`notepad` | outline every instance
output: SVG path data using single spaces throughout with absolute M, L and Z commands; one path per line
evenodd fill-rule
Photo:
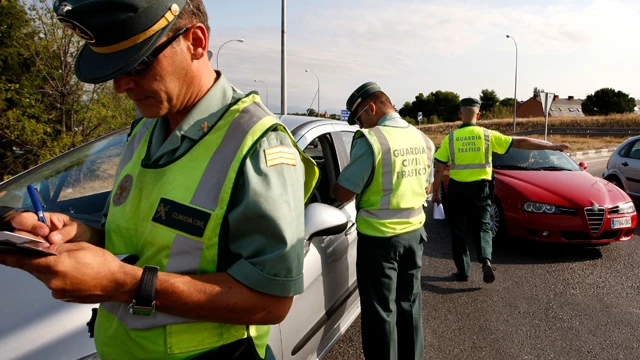
M 3 254 L 28 255 L 35 256 L 43 256 L 58 255 L 57 253 L 41 248 L 49 244 L 45 241 L 9 232 L 3 231 L 0 234 L 0 253 Z
M 441 204 L 436 204 L 434 207 L 433 214 L 433 218 L 436 219 L 440 220 L 441 219 L 445 219 L 445 215 L 443 207 L 444 206 L 440 203 Z

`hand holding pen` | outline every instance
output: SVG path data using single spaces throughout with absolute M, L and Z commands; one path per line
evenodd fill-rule
M 37 190 L 33 185 L 29 184 L 27 187 L 27 191 L 39 221 L 48 226 L 49 226 L 47 221 L 44 215 L 44 207 L 42 203 L 41 198 Z

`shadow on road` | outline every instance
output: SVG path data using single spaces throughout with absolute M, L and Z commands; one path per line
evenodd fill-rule
M 440 277 L 434 276 L 421 276 L 421 286 L 422 290 L 441 295 L 448 295 L 465 293 L 469 293 L 481 290 L 483 289 L 480 287 L 468 287 L 452 288 L 450 284 L 459 284 L 464 286 L 468 286 L 467 283 L 456 283 L 453 275 L 449 276 Z M 439 282 L 448 283 L 447 287 L 439 286 L 435 284 Z

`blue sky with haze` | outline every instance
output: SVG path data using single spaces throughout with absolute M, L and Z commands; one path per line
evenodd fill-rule
M 515 44 L 504 36 L 509 33 L 518 43 L 518 100 L 530 98 L 534 86 L 564 97 L 572 95 L 580 99 L 603 87 L 612 87 L 640 99 L 639 63 L 640 1 L 620 0 L 546 1 L 503 1 L 321 0 L 287 0 L 287 58 L 288 112 L 301 111 L 309 107 L 317 88 L 316 77 L 304 69 L 313 70 L 320 78 L 320 106 L 322 111 L 339 112 L 351 92 L 362 82 L 377 81 L 398 108 L 421 92 L 425 94 L 438 90 L 454 91 L 462 97 L 478 97 L 482 89 L 494 89 L 500 98 L 514 97 Z M 268 85 L 269 106 L 272 111 L 280 112 L 280 78 L 281 0 L 216 1 L 206 0 L 212 30 L 210 48 L 215 54 L 223 42 L 243 37 L 244 43 L 230 42 L 220 50 L 219 67 L 232 83 L 242 91 L 258 90 L 266 103 L 265 86 L 253 81 L 258 78 Z

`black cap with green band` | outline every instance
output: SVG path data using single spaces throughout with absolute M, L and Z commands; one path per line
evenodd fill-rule
M 480 102 L 480 101 L 474 98 L 469 98 L 471 97 L 467 98 L 463 98 L 460 102 L 460 107 L 473 107 L 480 108 L 481 103 Z
M 76 59 L 75 72 L 79 80 L 88 83 L 100 83 L 108 81 L 126 72 L 150 53 L 170 29 L 173 22 L 184 6 L 186 0 L 56 0 L 53 5 L 53 9 L 59 21 L 85 41 Z
M 373 94 L 382 91 L 380 87 L 374 82 L 366 82 L 360 86 L 351 94 L 346 103 L 347 110 L 349 110 L 350 114 L 348 118 L 348 122 L 351 126 L 356 124 L 355 118 L 357 115 L 355 111 L 358 105 L 364 100 Z

